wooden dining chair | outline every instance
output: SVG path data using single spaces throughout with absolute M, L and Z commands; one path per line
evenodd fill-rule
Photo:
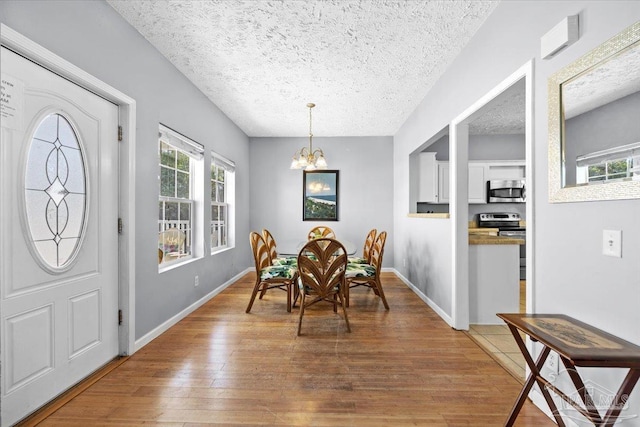
M 350 288 L 354 288 L 360 286 L 365 286 L 371 288 L 375 294 L 382 299 L 385 309 L 389 308 L 381 283 L 381 274 L 382 262 L 387 233 L 386 231 L 382 231 L 376 238 L 371 251 L 371 262 L 366 264 L 349 263 L 347 267 L 346 280 L 348 285 L 345 287 L 346 305 L 349 306 L 349 302 Z
M 185 251 L 185 244 L 186 236 L 184 232 L 176 228 L 170 228 L 164 231 L 163 231 L 158 234 L 158 245 L 159 249 L 163 251 L 163 260 L 169 256 L 167 255 L 181 253 Z
M 377 233 L 377 229 L 374 228 L 370 230 L 365 239 L 362 257 L 349 257 L 348 260 L 349 263 L 365 264 L 369 264 L 371 261 L 371 250 L 376 239 Z
M 316 226 L 311 229 L 308 234 L 308 240 L 311 240 L 321 238 L 330 238 L 335 239 L 336 237 L 335 233 L 330 227 L 324 226 Z
M 344 246 L 335 239 L 325 238 L 318 238 L 305 243 L 298 256 L 299 292 L 301 296 L 300 313 L 298 327 L 298 335 L 300 335 L 302 321 L 306 308 L 318 302 L 325 301 L 332 304 L 335 312 L 339 303 L 342 308 L 348 332 L 351 332 L 347 314 L 345 292 L 346 286 L 345 275 L 347 263 L 347 255 Z
M 277 288 L 286 291 L 287 295 L 287 311 L 291 313 L 291 302 L 293 286 L 297 277 L 297 271 L 295 267 L 287 265 L 272 265 L 267 246 L 263 238 L 259 233 L 250 232 L 250 242 L 254 258 L 256 274 L 256 279 L 249 304 L 245 313 L 249 313 L 251 309 L 258 292 L 261 291 L 260 300 L 263 297 L 267 290 Z
M 282 257 L 278 257 L 277 246 L 276 242 L 273 236 L 268 229 L 262 229 L 262 236 L 267 246 L 271 261 L 271 265 L 288 265 L 295 266 L 297 262 L 297 256 Z

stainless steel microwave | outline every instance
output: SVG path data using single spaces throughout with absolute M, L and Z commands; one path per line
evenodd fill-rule
M 512 179 L 510 180 L 489 180 L 487 183 L 487 203 L 522 203 L 526 202 L 525 179 Z

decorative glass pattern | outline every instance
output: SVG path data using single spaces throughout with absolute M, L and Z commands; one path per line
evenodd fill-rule
M 55 113 L 47 116 L 40 122 L 33 135 L 27 158 L 25 180 L 25 204 L 26 218 L 32 241 L 38 254 L 47 265 L 55 269 L 64 268 L 78 250 L 82 235 L 86 213 L 86 185 L 85 166 L 81 149 L 76 133 L 66 118 L 59 114 Z

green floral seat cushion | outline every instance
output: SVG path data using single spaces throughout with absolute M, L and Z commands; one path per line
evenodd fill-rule
M 297 257 L 280 257 L 273 260 L 273 265 L 284 266 L 297 266 Z
M 292 279 L 296 272 L 296 268 L 286 265 L 274 265 L 266 267 L 260 270 L 260 280 L 277 279 L 275 278 L 284 279 Z
M 376 268 L 369 264 L 348 263 L 347 265 L 345 277 L 349 278 L 364 277 L 374 277 L 376 272 Z
M 348 259 L 348 263 L 361 264 L 366 264 L 368 263 L 367 259 L 366 259 L 362 257 L 349 257 Z
M 301 278 L 298 278 L 298 286 L 301 291 L 303 291 L 307 293 L 311 292 L 314 290 L 310 287 L 305 285 L 304 286 Z M 334 286 L 334 291 L 336 291 L 338 290 L 338 286 Z

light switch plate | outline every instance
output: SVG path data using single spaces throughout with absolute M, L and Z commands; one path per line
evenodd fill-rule
M 621 242 L 622 230 L 603 230 L 603 243 L 602 241 L 603 249 L 603 255 L 621 258 L 622 256 L 622 249 Z

